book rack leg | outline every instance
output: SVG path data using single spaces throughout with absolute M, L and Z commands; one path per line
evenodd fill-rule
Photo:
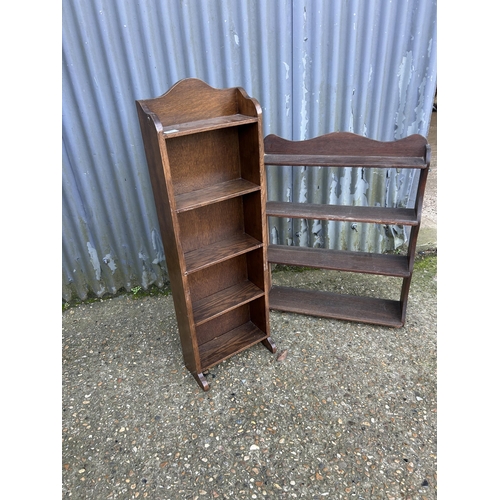
M 273 340 L 269 337 L 260 342 L 267 348 L 267 349 L 273 353 L 276 353 L 277 349 L 277 347 Z

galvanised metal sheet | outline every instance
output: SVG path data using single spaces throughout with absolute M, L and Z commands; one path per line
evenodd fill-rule
M 293 47 L 292 134 L 288 139 L 301 140 L 336 131 L 348 131 L 382 141 L 399 139 L 415 133 L 427 135 L 436 85 L 436 1 L 405 0 L 395 2 L 383 0 L 363 1 L 298 0 L 293 3 Z M 392 170 L 305 168 L 290 168 L 280 180 L 276 200 L 357 205 L 406 206 L 414 202 L 416 191 L 415 172 L 408 170 Z M 340 222 L 270 219 L 271 240 L 278 243 L 380 252 L 400 247 L 407 239 L 404 228 L 399 226 L 355 225 Z
M 63 6 L 63 300 L 114 293 L 123 288 L 163 286 L 168 278 L 134 100 L 160 96 L 181 78 L 196 77 L 217 88 L 240 86 L 259 101 L 263 109 L 264 134 L 274 133 L 289 139 L 307 139 L 327 132 L 346 130 L 382 140 L 393 140 L 414 133 L 427 134 L 436 82 L 436 2 L 431 0 L 386 1 L 286 0 L 277 2 L 244 0 L 64 1 Z M 388 178 L 385 172 L 358 172 L 353 169 L 294 169 L 268 169 L 268 192 L 271 199 L 360 204 L 406 205 L 414 198 L 413 176 L 404 170 Z M 270 219 L 271 240 L 283 243 L 378 251 L 396 248 L 405 238 L 402 228 L 360 227 L 315 221 L 295 221 Z

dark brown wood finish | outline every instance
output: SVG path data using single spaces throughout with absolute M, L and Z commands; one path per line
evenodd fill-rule
M 293 266 L 308 267 L 371 274 L 402 277 L 409 277 L 411 273 L 408 266 L 408 258 L 404 255 L 382 254 L 363 252 L 342 251 L 316 248 L 300 247 L 280 245 L 270 245 L 268 249 L 268 260 L 272 263 L 278 263 Z
M 209 204 L 221 202 L 234 197 L 238 197 L 244 194 L 260 190 L 259 186 L 243 179 L 239 178 L 238 179 L 230 180 L 213 185 L 209 185 L 204 188 L 188 192 L 182 195 L 177 196 L 177 213 L 202 207 Z
M 190 338 L 190 333 L 194 327 L 194 321 L 192 313 L 191 300 L 184 292 L 187 285 L 187 279 L 184 272 L 185 266 L 184 254 L 178 237 L 179 227 L 175 211 L 175 200 L 170 171 L 162 168 L 163 164 L 168 162 L 162 125 L 157 116 L 150 111 L 146 104 L 136 101 L 138 115 L 156 208 L 169 275 L 184 360 L 187 369 L 196 376 L 199 383 L 205 387 L 205 382 L 198 376 L 202 373 L 197 343 L 195 338 Z
M 250 321 L 236 328 L 225 333 L 200 346 L 200 353 L 203 365 L 209 368 L 234 355 L 266 339 L 261 329 L 257 327 Z
M 136 102 L 171 285 L 185 364 L 203 390 L 210 389 L 204 373 L 210 367 L 259 342 L 274 353 L 277 349 L 269 335 L 269 288 L 265 205 L 267 200 L 263 155 L 262 126 L 262 113 L 259 103 L 240 88 L 216 89 L 197 79 L 184 79 L 160 97 Z
M 344 155 L 340 156 L 332 155 L 288 155 L 266 154 L 265 159 L 266 164 L 272 165 L 293 166 L 322 166 L 343 167 L 347 166 L 354 167 L 377 168 L 425 168 L 425 164 L 423 158 L 406 157 L 362 156 L 350 156 Z
M 246 234 L 242 233 L 221 240 L 205 247 L 198 248 L 185 254 L 186 264 L 186 274 L 198 271 L 204 268 L 249 252 L 257 248 L 261 248 L 263 244 L 257 240 Z
M 227 312 L 264 295 L 264 292 L 250 281 L 244 281 L 222 290 L 203 299 L 194 304 L 194 312 L 195 324 L 199 325 L 205 322 L 213 319 Z
M 401 302 L 393 300 L 338 294 L 330 292 L 283 287 L 272 287 L 270 294 L 271 308 L 283 311 L 358 322 L 379 324 L 384 326 L 397 327 L 403 326 Z
M 312 156 L 355 157 L 386 157 L 388 162 L 392 157 L 401 158 L 417 158 L 424 159 L 426 165 L 428 159 L 426 154 L 427 140 L 423 136 L 415 134 L 399 140 L 387 142 L 378 141 L 348 132 L 334 132 L 302 141 L 291 141 L 272 134 L 267 136 L 264 140 L 265 155 L 290 155 L 297 156 L 308 155 Z
M 270 263 L 329 269 L 341 271 L 383 275 L 403 278 L 399 301 L 379 298 L 345 295 L 324 291 L 272 286 L 272 276 L 269 270 L 270 308 L 290 312 L 396 327 L 401 327 L 405 323 L 408 298 L 416 250 L 416 242 L 420 225 L 422 205 L 430 159 L 430 147 L 423 136 L 413 135 L 401 140 L 389 142 L 376 141 L 352 133 L 338 132 L 303 141 L 290 141 L 274 135 L 267 136 L 264 140 L 264 163 L 269 166 L 347 167 L 358 168 L 409 168 L 417 170 L 418 188 L 414 207 L 402 208 L 326 205 L 286 202 L 268 201 L 266 207 L 267 216 L 366 223 L 404 225 L 411 227 L 407 255 L 392 255 L 273 245 L 268 247 L 268 258 Z
M 241 125 L 249 123 L 255 123 L 259 120 L 254 117 L 250 117 L 239 114 L 229 116 L 222 116 L 204 120 L 200 120 L 186 123 L 172 124 L 167 127 L 164 131 L 165 138 L 168 139 L 191 134 L 195 131 L 197 133 L 230 127 L 237 125 Z

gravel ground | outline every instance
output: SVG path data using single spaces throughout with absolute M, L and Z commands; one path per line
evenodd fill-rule
M 437 499 L 437 399 L 436 362 L 437 306 L 436 255 L 431 252 L 418 261 L 411 286 L 406 326 L 396 329 L 271 311 L 271 331 L 279 351 L 274 355 L 259 344 L 212 368 L 207 377 L 212 389 L 203 393 L 183 363 L 171 295 L 123 296 L 70 308 L 63 312 L 62 401 L 62 498 L 83 499 L 262 499 L 266 498 L 343 499 Z M 342 275 L 335 272 L 286 270 L 274 273 L 274 281 L 284 284 L 292 280 L 298 286 L 321 286 L 345 292 L 360 293 L 382 288 L 390 295 L 396 293 L 390 279 L 360 275 Z

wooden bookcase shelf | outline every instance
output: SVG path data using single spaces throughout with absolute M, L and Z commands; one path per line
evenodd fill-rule
M 375 274 L 402 278 L 400 301 L 333 293 L 328 291 L 306 290 L 290 287 L 270 286 L 269 300 L 270 308 L 289 312 L 397 327 L 404 325 L 415 256 L 417 238 L 420 225 L 422 204 L 430 160 L 430 147 L 423 136 L 413 135 L 401 140 L 389 142 L 375 141 L 352 133 L 338 132 L 303 141 L 289 141 L 272 134 L 264 139 L 264 165 L 284 166 L 375 168 L 418 169 L 418 187 L 414 208 L 404 208 L 326 205 L 288 202 L 268 201 L 265 215 L 277 217 L 369 223 L 387 225 L 402 225 L 411 227 L 407 255 L 393 255 L 277 245 L 270 245 L 268 249 L 268 259 L 270 263 L 336 270 L 344 272 Z M 270 284 L 272 281 L 271 268 L 269 270 Z
M 252 192 L 261 190 L 259 186 L 240 178 L 228 181 L 201 189 L 185 193 L 176 197 L 176 209 L 177 213 L 197 208 L 214 203 L 217 203 L 235 197 Z
M 208 296 L 200 300 L 195 304 L 193 304 L 193 310 L 195 325 L 198 326 L 236 308 L 241 305 L 245 304 L 263 296 L 264 292 L 250 281 L 246 280 L 230 287 Z
M 200 247 L 185 253 L 185 274 L 190 274 L 194 272 L 199 271 L 205 268 L 232 258 L 263 246 L 261 242 L 244 233 L 232 235 L 228 238 L 211 244 L 205 247 Z
M 202 364 L 209 367 L 219 363 L 232 356 L 260 342 L 266 341 L 265 335 L 259 327 L 255 326 L 250 320 L 234 329 L 223 334 L 200 346 L 199 350 Z
M 227 116 L 219 116 L 211 118 L 189 122 L 170 125 L 163 131 L 164 135 L 167 139 L 189 134 L 197 133 L 239 125 L 250 123 L 256 123 L 259 118 L 238 114 Z
M 214 365 L 260 342 L 272 352 L 276 352 L 276 346 L 270 337 L 269 316 L 268 241 L 265 210 L 267 196 L 263 158 L 262 113 L 258 102 L 248 96 L 242 88 L 215 89 L 198 79 L 184 79 L 158 98 L 136 101 L 137 109 L 166 258 L 185 365 L 205 391 L 210 388 L 203 373 Z

